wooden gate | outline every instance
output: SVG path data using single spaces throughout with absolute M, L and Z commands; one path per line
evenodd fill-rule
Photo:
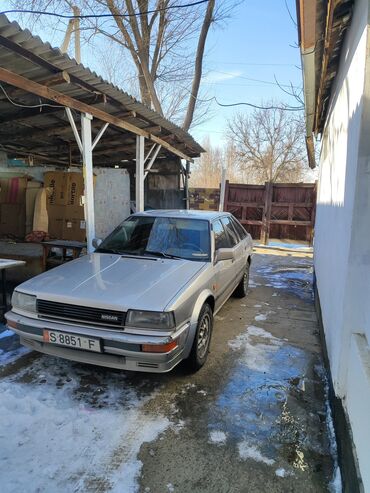
M 269 238 L 299 240 L 307 241 L 312 245 L 315 217 L 316 195 L 316 183 L 285 184 L 268 182 L 264 185 L 234 184 L 227 181 L 225 192 L 224 210 L 232 213 L 243 224 L 254 239 L 259 239 L 263 243 L 267 245 Z

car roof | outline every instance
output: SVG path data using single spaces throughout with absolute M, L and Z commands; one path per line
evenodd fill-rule
M 214 211 L 192 210 L 147 210 L 149 211 L 139 212 L 132 215 L 136 216 L 159 217 L 163 217 L 189 219 L 204 220 L 211 221 L 215 219 L 223 216 L 230 215 L 230 213 L 224 212 Z

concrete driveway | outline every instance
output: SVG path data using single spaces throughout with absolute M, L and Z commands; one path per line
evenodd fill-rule
M 253 257 L 251 284 L 248 296 L 244 300 L 231 299 L 216 317 L 210 355 L 206 366 L 195 375 L 189 375 L 182 365 L 168 375 L 136 374 L 86 366 L 33 353 L 21 354 L 16 347 L 16 339 L 9 333 L 0 339 L 4 352 L 0 354 L 3 364 L 0 374 L 0 472 L 2 492 L 120 492 L 180 493 L 293 492 L 341 491 L 339 477 L 336 471 L 335 448 L 326 398 L 325 379 L 312 296 L 312 259 L 306 254 L 262 250 Z

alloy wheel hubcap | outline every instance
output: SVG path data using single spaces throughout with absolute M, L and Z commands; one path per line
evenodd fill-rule
M 208 316 L 208 314 L 203 317 L 201 321 L 198 335 L 197 350 L 199 358 L 203 358 L 205 355 L 208 349 L 208 345 L 210 336 L 210 327 L 211 327 L 209 314 Z

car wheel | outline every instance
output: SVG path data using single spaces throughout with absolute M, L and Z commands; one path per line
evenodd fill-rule
M 245 297 L 247 294 L 248 287 L 249 283 L 249 271 L 250 267 L 249 262 L 248 262 L 244 271 L 243 276 L 241 280 L 235 290 L 234 293 L 235 296 L 241 298 Z
M 189 369 L 192 371 L 198 371 L 205 363 L 208 355 L 209 349 L 213 326 L 213 314 L 210 306 L 207 302 L 202 308 L 198 320 L 197 327 L 190 355 L 187 361 Z

